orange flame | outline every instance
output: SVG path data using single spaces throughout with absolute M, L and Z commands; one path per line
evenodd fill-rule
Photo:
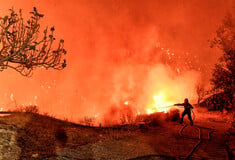
M 167 95 L 162 93 L 162 92 L 158 94 L 156 94 L 153 96 L 153 100 L 152 102 L 146 110 L 147 114 L 151 114 L 155 112 L 162 112 L 166 113 L 171 107 L 170 106 L 174 103 L 167 100 Z

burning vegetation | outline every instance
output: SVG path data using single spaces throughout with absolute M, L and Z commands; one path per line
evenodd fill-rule
M 62 32 L 69 41 L 68 47 L 70 55 L 68 56 L 71 66 L 59 74 L 49 71 L 44 73 L 39 69 L 35 76 L 30 78 L 28 85 L 20 86 L 12 82 L 8 82 L 10 87 L 2 88 L 4 96 L 1 108 L 13 110 L 16 106 L 38 105 L 40 113 L 48 112 L 61 118 L 65 117 L 75 122 L 85 119 L 85 121 L 97 121 L 95 125 L 113 123 L 131 123 L 139 115 L 148 115 L 158 112 L 168 113 L 172 109 L 176 109 L 173 104 L 181 101 L 187 97 L 194 104 L 203 102 L 205 93 L 208 88 L 210 73 L 209 69 L 215 61 L 206 58 L 200 54 L 198 48 L 206 54 L 216 53 L 216 59 L 219 54 L 219 50 L 210 50 L 204 46 L 197 46 L 197 42 L 189 42 L 188 29 L 182 30 L 183 25 L 193 29 L 195 23 L 190 21 L 194 15 L 191 11 L 183 9 L 180 5 L 165 4 L 152 1 L 141 6 L 130 2 L 126 2 L 110 5 L 111 2 L 95 3 L 85 3 L 77 2 L 74 6 L 58 3 L 58 8 L 63 6 L 64 10 L 73 10 L 75 6 L 85 9 L 77 13 L 81 18 L 80 20 L 66 12 L 57 12 L 53 19 L 64 16 L 72 18 L 69 28 L 73 30 L 77 27 L 73 35 L 67 29 Z M 22 11 L 16 12 L 12 9 L 9 16 L 3 16 L 1 20 L 2 30 L 2 62 L 2 70 L 11 66 L 23 75 L 29 75 L 34 68 L 47 68 L 62 69 L 67 65 L 63 57 L 66 52 L 64 48 L 64 41 L 60 40 L 57 48 L 53 45 L 55 42 L 54 27 L 48 28 L 40 32 L 42 14 L 34 7 L 27 22 L 23 21 Z M 232 18 L 227 18 L 217 32 L 217 38 L 212 42 L 226 53 L 223 63 L 227 63 L 227 71 L 221 64 L 214 73 L 217 78 L 221 75 L 218 70 L 229 75 L 228 77 L 233 77 L 232 62 L 233 49 L 228 47 L 233 45 L 232 35 L 233 27 Z M 194 28 L 196 34 L 189 32 L 203 43 L 207 37 L 199 36 L 216 29 L 205 26 L 202 28 Z M 159 13 L 142 12 L 142 9 L 153 10 L 152 6 L 159 6 L 172 8 L 167 12 L 159 7 Z M 228 89 L 230 84 L 233 84 L 233 78 L 229 78 L 225 92 L 233 96 L 233 89 Z M 174 12 L 179 16 L 178 9 L 181 7 L 183 16 L 176 23 Z M 207 14 L 211 15 L 215 11 L 203 11 L 202 15 Z M 126 9 L 120 9 L 120 14 L 115 13 L 119 6 Z M 195 5 L 187 2 L 185 5 L 189 8 Z M 18 78 L 25 85 L 27 80 Z M 217 90 L 223 91 L 223 88 L 217 86 Z M 218 84 L 226 80 L 226 74 L 223 79 Z M 169 16 L 164 17 L 161 13 L 165 13 Z M 233 105 L 233 97 L 229 101 Z M 199 4 L 205 7 L 209 4 Z M 97 14 L 100 8 L 105 8 Z M 185 46 L 180 42 L 185 41 Z M 220 2 L 213 4 L 217 6 Z M 215 86 L 216 81 L 212 80 Z M 23 89 L 25 93 L 21 94 Z M 112 23 L 108 22 L 113 19 Z
M 195 0 L 189 1 L 159 1 L 151 0 L 147 2 L 122 0 L 81 1 L 69 0 L 70 1 L 44 2 L 38 4 L 40 9 L 49 16 L 45 17 L 34 7 L 27 21 L 23 17 L 23 10 L 17 11 L 13 8 L 9 10 L 7 15 L 0 18 L 0 69 L 1 73 L 0 86 L 0 113 L 11 114 L 0 118 L 0 128 L 7 142 L 0 138 L 1 144 L 10 151 L 17 153 L 13 159 L 61 159 L 66 158 L 97 159 L 147 159 L 151 157 L 162 157 L 168 159 L 189 159 L 203 140 L 208 140 L 208 146 L 196 154 L 195 159 L 222 158 L 234 150 L 230 139 L 235 137 L 232 131 L 226 132 L 234 123 L 235 71 L 235 24 L 234 13 L 227 14 L 215 33 L 216 28 L 225 13 L 225 8 L 231 4 L 231 0 L 213 2 L 209 0 L 202 2 Z M 67 52 L 62 38 L 55 47 L 56 34 L 64 36 L 68 50 L 67 58 L 69 63 L 68 68 L 64 56 Z M 44 17 L 48 21 L 54 23 L 59 32 L 55 33 L 55 27 L 47 27 L 43 30 L 39 29 L 46 24 L 40 20 Z M 191 127 L 185 121 L 182 127 L 183 118 L 187 113 Z M 9 68 L 23 75 L 18 77 L 14 72 L 7 70 Z M 25 0 L 30 7 L 36 2 Z M 56 72 L 51 70 L 43 71 L 50 68 L 62 71 Z M 211 41 L 211 49 L 207 39 L 215 38 Z M 32 76 L 33 72 L 37 67 L 38 71 Z M 217 138 L 211 138 L 213 132 Z M 200 140 L 195 144 L 191 140 Z M 225 146 L 230 147 L 226 153 Z M 215 110 L 213 114 L 209 113 L 210 110 Z M 2 154 L 8 158 L 4 150 Z M 189 153 L 187 148 L 193 148 Z

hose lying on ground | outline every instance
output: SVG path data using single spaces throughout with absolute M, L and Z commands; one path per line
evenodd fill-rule
M 179 134 L 181 137 L 191 139 L 198 139 L 199 141 L 187 155 L 187 156 L 183 159 L 188 160 L 193 153 L 196 149 L 201 143 L 203 140 L 207 140 L 210 141 L 211 139 L 211 133 L 215 132 L 215 130 L 210 128 L 203 127 L 197 126 L 195 126 L 198 131 L 199 135 L 198 133 L 198 138 L 194 137 L 191 137 L 183 135 L 183 130 L 188 126 L 187 124 L 185 125 L 180 129 Z M 202 138 L 201 135 L 201 131 L 202 127 L 203 129 L 207 129 L 211 130 L 209 133 L 207 138 Z
M 153 154 L 149 154 L 151 155 L 146 155 L 134 158 L 133 158 L 127 160 L 145 160 L 150 159 L 156 157 L 158 157 L 162 159 L 169 160 L 178 160 L 174 157 L 165 155 Z
M 198 137 L 190 137 L 183 134 L 183 130 L 189 125 L 187 124 L 185 124 L 179 131 L 179 135 L 184 138 L 191 139 L 195 139 L 199 140 L 189 153 L 187 154 L 185 158 L 182 159 L 186 160 L 189 160 L 190 157 L 201 143 L 202 143 L 203 140 L 207 140 L 210 141 L 211 139 L 211 134 L 216 131 L 215 130 L 210 128 L 202 127 L 199 126 L 195 126 L 198 131 Z M 149 159 L 155 157 L 160 157 L 164 159 L 165 158 L 175 160 L 173 159 L 178 160 L 181 158 L 177 158 L 165 155 L 151 154 L 153 155 L 147 155 L 143 156 L 130 159 L 128 160 L 140 160 Z M 211 130 L 208 134 L 207 138 L 202 138 L 201 133 L 201 129 L 207 129 Z

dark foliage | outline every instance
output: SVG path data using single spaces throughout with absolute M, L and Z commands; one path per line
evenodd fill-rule
M 217 111 L 215 110 L 223 111 L 224 109 L 228 111 L 231 111 L 233 107 L 233 103 L 232 105 L 231 100 L 232 98 L 230 93 L 222 92 L 221 93 L 215 94 L 214 94 L 211 96 L 207 98 L 202 102 L 201 101 L 200 106 L 204 106 L 208 107 L 209 110 Z
M 216 64 L 214 69 L 213 74 L 211 81 L 212 85 L 214 86 L 213 91 L 218 92 L 223 92 L 230 95 L 228 96 L 231 97 L 229 101 L 234 105 L 235 85 L 235 18 L 230 14 L 228 14 L 223 21 L 222 25 L 218 28 L 216 38 L 213 40 L 212 45 L 214 45 L 221 49 L 223 53 L 222 57 L 219 58 L 220 62 Z

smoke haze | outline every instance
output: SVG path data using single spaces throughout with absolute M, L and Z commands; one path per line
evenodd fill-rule
M 12 6 L 16 9 L 22 8 L 25 16 L 35 6 L 45 15 L 41 22 L 43 28 L 47 26 L 55 26 L 56 38 L 63 38 L 68 53 L 66 57 L 69 65 L 62 71 L 45 70 L 39 69 L 34 71 L 33 77 L 24 77 L 9 69 L 0 73 L 0 107 L 11 108 L 18 104 L 37 104 L 41 112 L 49 112 L 49 114 L 65 117 L 74 121 L 86 115 L 106 114 L 113 105 L 117 106 L 128 100 L 136 110 L 144 112 L 146 108 L 151 103 L 153 94 L 163 93 L 167 95 L 170 102 L 182 102 L 186 96 L 195 103 L 197 96 L 194 87 L 201 81 L 208 83 L 211 69 L 221 53 L 216 49 L 211 49 L 208 40 L 214 38 L 216 29 L 227 12 L 234 14 L 235 6 L 235 0 L 207 0 L 203 1 L 193 0 L 189 1 L 179 0 L 151 0 L 147 1 L 137 0 L 61 0 L 50 0 L 46 1 L 38 0 L 0 0 L 1 4 L 0 11 L 1 16 L 5 15 Z

